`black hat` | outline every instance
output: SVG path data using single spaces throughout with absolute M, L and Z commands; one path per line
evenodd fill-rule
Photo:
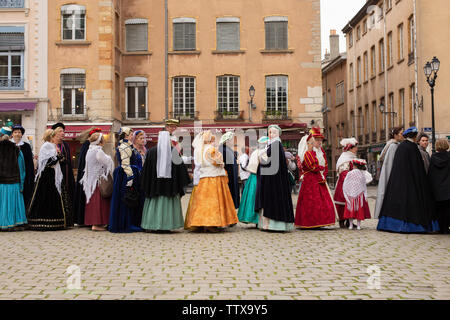
M 65 126 L 64 124 L 59 122 L 60 123 L 57 123 L 52 126 L 52 130 L 54 130 L 59 127 L 63 128 L 65 131 Z
M 15 130 L 20 130 L 22 133 L 23 136 L 25 132 L 25 129 L 20 125 L 13 125 L 12 128 L 13 133 Z

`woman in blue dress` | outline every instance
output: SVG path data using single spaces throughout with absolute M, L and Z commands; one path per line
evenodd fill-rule
M 12 133 L 11 129 L 6 127 L 1 129 L 0 134 L 0 230 L 19 230 L 23 228 L 23 225 L 27 223 L 23 195 L 23 191 L 25 176 L 25 162 L 21 151 L 14 143 L 9 141 L 9 137 Z
M 116 149 L 116 155 L 119 165 L 114 171 L 114 184 L 111 202 L 111 209 L 108 230 L 114 233 L 126 233 L 142 231 L 138 223 L 142 214 L 142 197 L 139 196 L 135 203 L 128 203 L 128 205 L 124 202 L 124 198 L 131 188 L 140 195 L 140 184 L 139 178 L 142 167 L 142 159 L 138 159 L 138 153 L 134 151 L 133 145 L 131 139 L 133 136 L 133 129 L 126 127 L 122 127 L 119 133 L 119 145 Z

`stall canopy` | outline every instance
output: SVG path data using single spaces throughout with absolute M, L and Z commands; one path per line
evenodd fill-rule
M 0 102 L 0 112 L 5 111 L 31 111 L 35 110 L 36 106 L 36 102 Z

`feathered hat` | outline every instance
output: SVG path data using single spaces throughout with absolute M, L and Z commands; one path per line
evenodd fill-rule
M 341 142 L 340 143 L 344 150 L 345 151 L 347 151 L 354 147 L 358 145 L 358 142 L 356 138 L 352 137 L 353 138 L 348 138 L 341 140 Z

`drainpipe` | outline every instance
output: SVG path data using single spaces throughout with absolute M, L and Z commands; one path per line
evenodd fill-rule
M 384 45 L 384 80 L 385 84 L 384 97 L 385 109 L 388 109 L 389 103 L 390 103 L 388 95 L 388 76 L 387 55 L 387 48 L 388 44 L 387 40 L 386 19 L 386 0 L 384 0 L 383 3 L 383 13 L 384 35 L 384 41 L 383 39 Z M 388 122 L 387 115 L 385 112 L 384 116 L 385 126 L 385 140 L 388 141 Z M 390 110 L 388 111 L 392 112 L 391 108 Z M 391 116 L 391 113 L 389 113 L 389 116 Z M 392 108 L 394 106 L 389 106 Z
M 165 64 L 165 116 L 167 120 L 169 116 L 169 87 L 168 63 L 168 0 L 165 0 L 164 4 L 165 8 L 164 7 L 165 13 Z
M 419 109 L 418 88 L 418 65 L 417 44 L 417 25 L 416 12 L 417 14 L 416 8 L 417 0 L 413 0 L 414 7 L 414 11 L 413 15 L 414 23 L 414 49 L 415 71 L 415 90 L 416 96 L 415 94 L 414 108 L 416 127 L 420 129 L 419 122 Z

